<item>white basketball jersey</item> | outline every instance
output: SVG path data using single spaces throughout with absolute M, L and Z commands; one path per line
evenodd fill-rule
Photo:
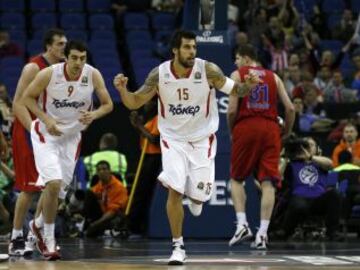
M 205 61 L 196 57 L 195 62 L 190 74 L 187 78 L 176 78 L 176 75 L 172 72 L 171 61 L 164 62 L 159 67 L 159 84 L 158 125 L 161 135 L 167 137 L 178 140 L 189 141 L 196 141 L 205 137 L 209 136 L 218 130 L 219 120 L 215 89 L 210 88 L 207 78 L 205 68 Z
M 47 88 L 39 99 L 39 105 L 47 114 L 60 123 L 57 125 L 64 134 L 74 134 L 86 128 L 87 127 L 78 121 L 81 115 L 81 111 L 91 110 L 92 106 L 92 96 L 94 88 L 92 75 L 93 71 L 93 67 L 87 64 L 83 68 L 81 75 L 76 81 L 69 81 L 65 69 L 66 63 L 61 63 L 50 66 L 53 70 L 51 78 Z

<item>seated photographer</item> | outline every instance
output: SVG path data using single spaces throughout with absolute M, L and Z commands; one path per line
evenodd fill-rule
M 336 230 L 338 226 L 340 214 L 340 197 L 336 190 L 326 185 L 328 170 L 332 169 L 332 163 L 331 159 L 321 155 L 321 151 L 314 139 L 310 137 L 294 139 L 285 144 L 286 154 L 290 160 L 285 170 L 284 177 L 284 187 L 289 189 L 289 203 L 284 218 L 282 230 L 278 235 L 287 238 L 293 234 L 295 229 L 307 216 L 314 215 L 324 215 L 326 228 L 326 235 L 329 240 L 334 239 Z
M 85 220 L 84 230 L 86 231 L 85 235 L 89 237 L 94 237 L 103 234 L 105 229 L 111 229 L 111 221 L 125 210 L 128 199 L 127 189 L 123 185 L 119 179 L 112 175 L 110 165 L 107 161 L 99 161 L 96 166 L 96 170 L 100 181 L 86 193 L 85 198 L 83 213 Z

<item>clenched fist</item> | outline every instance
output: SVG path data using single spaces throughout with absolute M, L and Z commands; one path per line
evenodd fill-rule
M 126 90 L 127 83 L 128 81 L 128 77 L 125 77 L 124 74 L 120 73 L 121 74 L 117 74 L 114 78 L 113 83 L 116 89 L 119 90 Z

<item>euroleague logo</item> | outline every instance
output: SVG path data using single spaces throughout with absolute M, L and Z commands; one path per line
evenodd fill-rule
M 318 172 L 318 171 L 314 166 L 310 165 L 309 165 L 302 168 L 299 173 L 299 178 L 302 183 L 307 185 L 312 186 L 317 182 L 319 177 Z

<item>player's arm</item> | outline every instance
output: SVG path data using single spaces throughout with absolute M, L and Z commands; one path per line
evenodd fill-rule
M 40 95 L 47 87 L 50 81 L 53 70 L 50 66 L 40 71 L 35 77 L 30 84 L 25 90 L 23 95 L 20 101 L 39 119 L 46 125 L 48 130 L 50 129 L 55 129 L 56 122 L 41 109 L 38 105 L 37 100 Z M 52 132 L 48 131 L 53 135 L 62 135 L 56 131 Z
M 227 122 L 230 135 L 234 126 L 238 109 L 239 97 L 235 95 L 229 95 L 229 101 L 227 113 Z M 230 78 L 236 82 L 240 82 L 239 72 L 236 70 L 231 74 Z
M 122 100 L 125 106 L 129 109 L 134 110 L 139 108 L 152 99 L 155 95 L 157 93 L 159 81 L 159 67 L 156 67 L 149 73 L 144 83 L 137 91 L 133 92 L 128 92 L 127 86 L 128 78 L 121 74 L 116 75 L 114 79 L 114 85 L 119 92 Z
M 25 65 L 23 69 L 17 85 L 15 94 L 12 107 L 14 113 L 16 117 L 27 130 L 30 130 L 31 122 L 32 120 L 29 112 L 25 106 L 21 101 L 21 99 L 27 86 L 29 85 L 39 71 L 40 70 L 38 66 L 34 63 L 30 63 L 26 65 Z
M 220 68 L 215 64 L 211 62 L 206 62 L 205 66 L 207 77 L 209 84 L 224 93 L 230 95 L 235 95 L 239 97 L 243 97 L 249 94 L 249 93 L 257 84 L 262 82 L 260 78 L 255 74 L 250 73 L 244 77 L 244 82 L 235 82 L 231 79 L 225 76 Z
M 93 71 L 93 83 L 95 91 L 96 94 L 100 102 L 100 105 L 96 110 L 92 111 L 84 111 L 81 116 L 79 120 L 81 122 L 86 125 L 88 125 L 94 120 L 100 118 L 109 113 L 113 110 L 113 103 L 106 87 L 105 84 L 104 80 L 99 70 L 95 69 Z
M 285 108 L 285 124 L 283 138 L 285 138 L 289 136 L 292 130 L 295 118 L 295 111 L 294 106 L 289 97 L 282 81 L 276 74 L 274 74 L 277 87 L 278 95 Z

